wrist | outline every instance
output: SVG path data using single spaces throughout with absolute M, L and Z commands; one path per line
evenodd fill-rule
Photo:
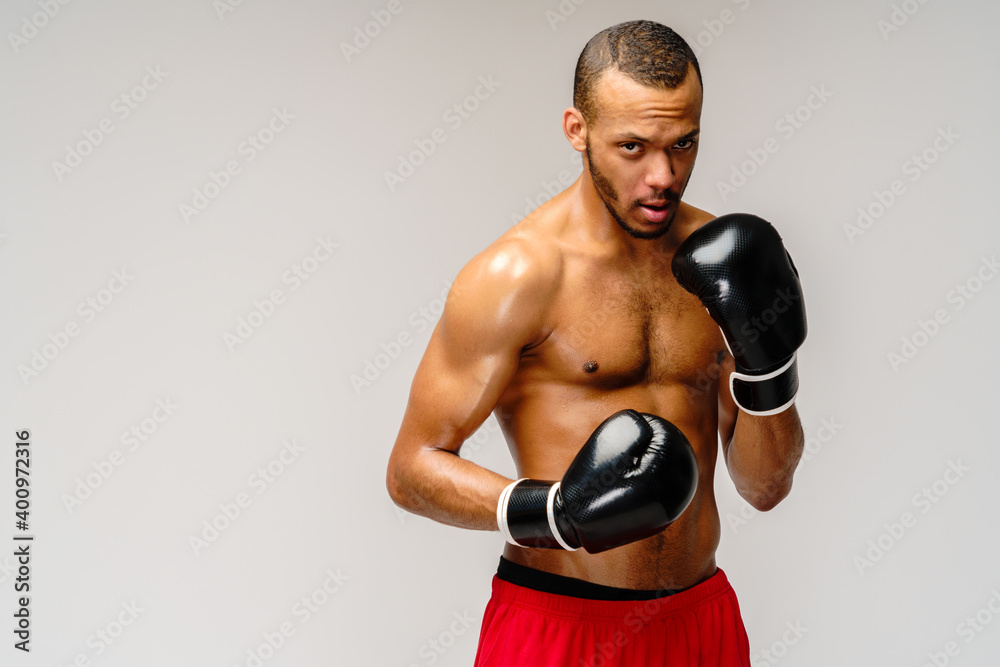
M 749 372 L 738 367 L 730 374 L 729 383 L 730 392 L 737 406 L 746 413 L 756 416 L 768 416 L 778 414 L 786 410 L 794 404 L 798 389 L 797 357 L 794 352 L 787 360 L 773 369 L 755 372 Z
M 521 547 L 558 548 L 573 551 L 579 548 L 579 542 L 568 536 L 574 535 L 562 510 L 562 499 L 558 482 L 544 481 L 522 478 L 507 486 L 500 495 L 497 508 L 497 525 L 506 542 Z

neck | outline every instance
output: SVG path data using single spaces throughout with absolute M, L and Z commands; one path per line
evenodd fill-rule
M 608 252 L 639 260 L 646 258 L 661 259 L 664 253 L 672 253 L 680 243 L 677 237 L 677 219 L 681 214 L 679 210 L 675 215 L 675 220 L 668 231 L 661 236 L 653 239 L 636 238 L 628 234 L 611 214 L 597 190 L 585 165 L 582 175 L 567 190 L 572 202 L 571 224 L 578 233 L 589 242 L 598 244 L 606 248 Z

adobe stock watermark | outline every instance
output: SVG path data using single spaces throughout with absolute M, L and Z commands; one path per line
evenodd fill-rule
M 278 308 L 287 302 L 287 295 L 281 287 L 274 287 L 265 296 L 253 300 L 251 309 L 247 315 L 238 317 L 234 331 L 227 331 L 222 334 L 223 342 L 231 354 L 235 353 L 239 347 L 246 343 L 262 326 L 274 316 Z M 330 235 L 317 237 L 315 244 L 311 250 L 282 273 L 280 279 L 281 284 L 288 286 L 288 294 L 296 292 L 332 257 L 334 252 L 342 244 L 332 241 Z
M 107 456 L 91 464 L 92 471 L 75 479 L 76 483 L 71 493 L 64 492 L 60 498 L 67 512 L 71 514 L 93 496 L 94 492 L 105 484 L 126 460 L 125 452 L 134 453 L 147 442 L 174 413 L 180 407 L 169 397 L 155 399 L 155 406 L 147 416 L 122 432 L 119 439 L 122 449 L 113 449 Z
M 390 338 L 388 342 L 384 341 L 379 344 L 379 351 L 363 360 L 361 369 L 350 375 L 348 379 L 356 396 L 360 396 L 364 390 L 368 388 L 402 356 L 403 352 L 416 342 L 414 336 L 433 328 L 443 312 L 449 291 L 452 285 L 452 281 L 443 281 L 443 288 L 435 298 L 411 312 L 407 319 L 408 326 Z
M 919 319 L 915 328 L 910 334 L 902 336 L 898 349 L 887 352 L 887 361 L 893 372 L 898 372 L 900 367 L 911 362 L 941 331 L 943 327 L 952 321 L 953 314 L 965 308 L 1000 271 L 1000 263 L 995 255 L 989 257 L 983 256 L 976 270 L 964 281 L 956 284 L 945 296 L 945 300 L 952 308 L 942 307 L 936 308 L 933 313 L 926 318 Z
M 887 19 L 883 18 L 877 19 L 876 25 L 884 41 L 888 41 L 890 37 L 893 33 L 897 32 L 909 22 L 910 18 L 916 15 L 920 10 L 929 0 L 903 0 L 899 3 L 893 3 L 891 7 L 891 11 Z
M 420 662 L 410 662 L 407 667 L 417 667 L 433 665 L 455 645 L 458 639 L 467 634 L 471 628 L 475 631 L 478 627 L 478 619 L 466 610 L 462 612 L 453 612 L 452 618 L 440 632 L 426 641 L 418 648 L 417 653 Z
M 748 157 L 738 164 L 731 165 L 728 180 L 716 180 L 716 186 L 723 203 L 745 185 L 780 149 L 783 141 L 787 142 L 813 118 L 817 112 L 825 106 L 834 95 L 832 91 L 828 90 L 825 84 L 810 86 L 807 96 L 802 104 L 779 117 L 774 124 L 775 131 L 779 133 L 780 138 L 768 136 L 759 147 L 750 148 L 745 151 Z
M 218 512 L 208 519 L 203 520 L 200 530 L 188 536 L 188 543 L 194 555 L 198 557 L 238 520 L 244 515 L 246 510 L 253 505 L 253 496 L 247 491 L 240 491 L 231 499 L 218 504 Z M 296 462 L 305 450 L 304 446 L 297 443 L 294 438 L 283 441 L 280 452 L 264 466 L 259 467 L 247 477 L 246 484 L 256 497 L 265 492 Z
M 794 292 L 790 286 L 785 288 L 777 288 L 774 292 L 774 298 L 770 306 L 751 316 L 740 326 L 741 339 L 751 345 L 756 344 L 762 334 L 767 332 L 794 306 L 801 301 L 801 295 Z M 742 342 L 737 342 L 732 352 L 737 355 L 742 354 Z
M 13 575 L 17 574 L 18 568 L 17 564 L 8 556 L 4 556 L 0 564 L 0 585 L 5 584 Z
M 246 658 L 242 662 L 236 663 L 237 667 L 261 667 L 275 656 L 296 633 L 296 631 L 307 623 L 330 602 L 335 594 L 339 592 L 351 577 L 343 573 L 340 568 L 332 569 L 325 570 L 323 582 L 301 597 L 291 607 L 289 617 L 279 623 L 273 630 L 262 633 L 262 642 L 245 650 Z
M 340 49 L 346 60 L 349 63 L 371 45 L 374 40 L 389 26 L 393 19 L 404 11 L 407 5 L 414 0 L 406 0 L 405 5 L 403 0 L 390 0 L 384 8 L 376 9 L 369 12 L 373 20 L 354 26 L 351 42 L 341 41 Z
M 699 57 L 723 34 L 727 27 L 735 23 L 739 15 L 730 8 L 722 9 L 716 18 L 703 20 L 704 29 L 695 34 L 692 39 L 687 40 L 693 52 Z M 744 11 L 750 6 L 752 0 L 731 0 L 733 4 L 737 6 L 739 10 Z
M 40 10 L 29 15 L 21 16 L 21 25 L 18 32 L 8 32 L 8 39 L 15 54 L 16 54 L 33 39 L 52 21 L 71 0 L 37 0 L 37 4 Z
M 867 232 L 908 190 L 907 182 L 900 177 L 891 181 L 885 190 L 877 189 L 873 192 L 873 198 L 866 205 L 858 207 L 855 224 L 845 223 L 843 229 L 848 241 L 853 245 L 856 238 Z M 919 181 L 930 168 L 938 161 L 942 154 L 948 152 L 961 136 L 953 131 L 951 126 L 937 128 L 935 137 L 930 144 L 918 153 L 911 155 L 901 166 L 902 173 L 911 184 Z
M 740 340 L 732 343 L 732 350 L 729 341 L 724 342 L 732 355 L 738 356 L 742 355 L 746 346 L 756 344 L 762 334 L 768 331 L 801 300 L 801 295 L 789 288 L 777 288 L 770 306 L 748 317 L 739 327 Z M 717 390 L 717 384 L 722 374 L 724 356 L 712 360 L 705 368 L 698 370 L 693 385 L 694 391 L 686 394 L 690 403 L 700 399 L 706 394 Z
M 119 640 L 127 628 L 131 627 L 145 610 L 134 599 L 129 602 L 122 602 L 119 610 L 113 618 L 89 635 L 86 640 L 86 646 L 87 650 L 78 652 L 71 661 L 64 665 L 60 663 L 57 667 L 91 667 L 96 664 L 92 660 L 102 655 Z
M 163 72 L 158 65 L 145 67 L 145 72 L 138 84 L 116 97 L 110 104 L 111 115 L 103 118 L 97 122 L 96 127 L 80 130 L 84 138 L 73 144 L 67 144 L 64 148 L 63 162 L 53 161 L 51 166 L 59 184 L 78 167 L 104 142 L 105 138 L 116 130 L 116 120 L 120 122 L 126 120 L 149 96 L 169 76 L 169 72 Z
M 235 11 L 244 4 L 244 0 L 213 0 L 212 7 L 221 22 L 223 22 L 227 16 Z
M 397 168 L 392 171 L 386 170 L 383 175 L 391 193 L 409 178 L 436 152 L 438 147 L 449 139 L 449 132 L 457 131 L 481 106 L 486 101 L 493 96 L 502 83 L 495 80 L 493 74 L 478 76 L 478 83 L 471 93 L 447 108 L 440 116 L 449 129 L 436 127 L 425 137 L 414 140 L 415 149 L 406 154 L 398 155 Z
M 593 338 L 606 328 L 609 323 L 621 319 L 624 315 L 632 316 L 626 312 L 627 295 L 624 290 L 602 290 L 600 294 L 591 294 L 588 298 L 588 307 L 582 316 L 578 317 L 560 333 L 563 341 L 574 351 L 590 359 L 594 344 Z M 664 281 L 675 282 L 671 267 L 669 256 L 658 253 L 651 257 L 651 261 L 636 268 L 633 276 L 636 284 L 654 285 Z
M 19 364 L 16 369 L 24 386 L 37 377 L 52 364 L 77 336 L 115 301 L 120 294 L 131 284 L 134 278 L 124 266 L 121 270 L 114 270 L 106 286 L 79 302 L 75 311 L 80 319 L 72 318 L 54 332 L 50 332 L 47 337 L 48 341 L 30 352 L 27 364 Z
M 505 446 L 507 442 L 503 439 L 502 430 L 496 418 L 490 416 L 474 434 L 465 440 L 459 452 L 462 459 L 470 459 L 498 436 Z M 392 503 L 399 522 L 402 526 L 410 517 L 417 516 Z
M 948 460 L 946 467 L 940 477 L 922 488 L 911 497 L 911 505 L 918 513 L 907 510 L 900 513 L 896 519 L 883 525 L 884 531 L 874 538 L 867 541 L 867 548 L 851 559 L 859 575 L 863 576 L 866 570 L 873 567 L 916 526 L 920 517 L 930 512 L 973 468 L 962 463 L 961 459 Z
M 624 624 L 632 636 L 621 629 L 615 630 L 607 641 L 597 643 L 589 647 L 590 654 L 580 659 L 575 667 L 603 667 L 620 663 L 615 658 L 634 636 L 639 633 L 660 613 L 664 598 L 654 598 L 631 610 L 624 615 L 623 620 Z
M 569 160 L 570 168 L 560 170 L 552 181 L 544 180 L 540 181 L 541 189 L 532 197 L 525 197 L 525 206 L 521 212 L 511 213 L 510 218 L 512 224 L 516 224 L 523 219 L 528 217 L 539 207 L 560 193 L 579 178 L 583 163 L 581 154 L 574 151 Z
M 956 625 L 954 633 L 966 646 L 972 643 L 1000 614 L 1000 590 L 996 586 L 990 590 L 990 596 L 981 608 L 966 617 Z M 960 655 L 963 646 L 955 639 L 947 641 L 939 650 L 933 650 L 927 653 L 928 660 L 921 667 L 944 667 L 951 663 L 952 659 Z
M 751 667 L 767 667 L 778 664 L 788 653 L 791 647 L 796 645 L 810 628 L 803 626 L 801 620 L 793 622 L 787 620 L 785 625 L 786 629 L 778 640 L 774 641 L 770 646 L 751 656 Z
M 245 165 L 252 162 L 275 141 L 277 137 L 285 131 L 296 117 L 284 107 L 280 109 L 273 107 L 271 116 L 263 126 L 240 142 L 236 149 L 238 157 L 228 160 L 219 171 L 209 170 L 208 179 L 200 186 L 193 187 L 191 200 L 182 202 L 178 206 L 178 211 L 184 223 L 190 223 L 192 219 L 205 211 L 232 183 L 234 178 L 242 173 Z
M 560 23 L 564 23 L 576 12 L 577 8 L 585 4 L 588 0 L 560 0 L 554 9 L 548 9 L 544 12 L 544 16 L 552 31 L 556 31 Z
M 652 620 L 660 617 L 664 610 L 664 605 L 668 607 L 673 604 L 673 599 L 670 595 L 636 602 L 634 607 L 622 616 L 621 620 L 626 629 L 616 629 L 607 640 L 588 646 L 589 654 L 570 667 L 602 667 L 623 664 L 622 659 L 616 657 L 629 642 L 646 628 Z M 656 590 L 660 593 L 665 593 L 667 589 L 662 587 Z M 525 555 L 529 555 L 536 550 L 529 549 Z
M 838 421 L 835 416 L 821 418 L 819 427 L 812 429 L 806 429 L 803 453 L 799 465 L 799 469 L 820 453 L 826 446 L 830 444 L 846 426 Z M 738 512 L 727 512 L 725 519 L 727 524 L 734 534 L 749 523 L 755 517 L 761 513 L 744 500 Z

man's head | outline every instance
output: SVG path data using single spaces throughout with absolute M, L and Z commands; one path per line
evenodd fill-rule
M 648 21 L 634 21 L 607 28 L 589 41 L 578 60 L 574 84 L 574 107 L 564 113 L 564 131 L 575 148 L 585 153 L 592 182 L 610 214 L 627 233 L 636 238 L 656 238 L 668 232 L 696 158 L 702 94 L 700 70 L 695 56 L 686 42 L 667 26 Z

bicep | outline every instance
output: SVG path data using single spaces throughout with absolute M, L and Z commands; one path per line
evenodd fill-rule
M 512 378 L 519 362 L 519 349 L 500 345 L 489 351 L 472 341 L 464 340 L 465 336 L 450 332 L 446 322 L 441 322 L 435 330 L 413 380 L 397 446 L 421 448 L 430 447 L 457 452 L 463 443 L 488 417 Z
M 522 349 L 540 338 L 551 280 L 502 253 L 494 253 L 472 262 L 459 274 L 448 296 L 441 319 L 434 331 L 414 379 L 396 448 L 414 451 L 429 447 L 457 452 L 464 441 L 478 429 L 498 403 L 517 370 Z

